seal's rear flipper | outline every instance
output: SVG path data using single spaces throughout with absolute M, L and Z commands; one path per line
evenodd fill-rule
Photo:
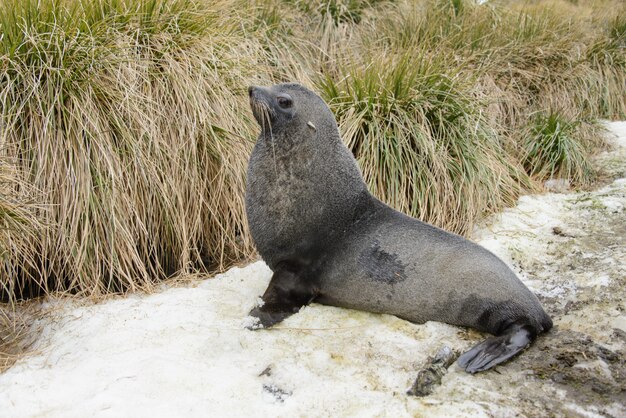
M 457 362 L 461 368 L 470 373 L 474 373 L 487 370 L 509 359 L 519 353 L 531 343 L 536 338 L 536 332 L 533 332 L 531 326 L 527 325 L 512 324 L 502 335 L 495 337 L 491 337 L 474 346 L 474 347 L 459 357 Z

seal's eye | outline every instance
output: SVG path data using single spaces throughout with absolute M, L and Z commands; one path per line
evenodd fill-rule
M 293 103 L 291 98 L 287 96 L 278 96 L 277 99 L 278 103 L 281 108 L 286 109 L 292 107 L 292 105 Z

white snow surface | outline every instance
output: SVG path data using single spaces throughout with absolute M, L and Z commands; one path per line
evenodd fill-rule
M 405 395 L 426 360 L 445 344 L 462 352 L 483 337 L 476 332 L 440 323 L 413 324 L 388 315 L 379 315 L 312 304 L 274 328 L 255 331 L 244 330 L 247 312 L 257 303 L 272 274 L 262 261 L 240 268 L 235 267 L 223 274 L 180 287 L 166 287 L 156 294 L 116 297 L 97 303 L 62 298 L 45 301 L 48 314 L 36 325 L 43 330 L 32 352 L 0 376 L 0 417 L 172 417 L 230 416 L 234 417 L 355 416 L 363 417 L 456 416 L 517 416 L 526 414 L 512 404 L 511 398 L 533 385 L 528 370 L 520 369 L 515 360 L 496 371 L 472 376 L 453 365 L 433 395 L 420 398 Z M 494 217 L 489 226 L 476 230 L 475 239 L 510 264 L 532 290 L 547 297 L 572 298 L 581 286 L 607 286 L 614 280 L 624 280 L 608 273 L 550 282 L 526 277 L 519 253 L 541 264 L 555 226 L 563 226 L 567 233 L 580 234 L 563 224 L 568 202 L 578 197 L 577 193 L 522 196 L 517 206 Z M 564 390 L 547 382 L 540 385 L 544 394 L 562 404 L 561 409 L 582 416 L 598 416 L 598 408 L 570 400 Z M 598 191 L 608 209 L 624 212 L 625 199 L 605 191 L 617 187 L 624 189 L 624 178 Z M 609 124 L 617 135 L 616 148 L 626 150 L 626 122 Z M 606 317 L 616 327 L 626 326 L 626 316 L 616 311 Z M 608 410 L 620 416 L 623 405 L 611 405 Z

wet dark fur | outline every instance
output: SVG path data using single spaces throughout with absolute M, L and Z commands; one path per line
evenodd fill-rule
M 537 335 L 550 329 L 552 323 L 537 299 L 502 261 L 485 249 L 463 238 L 409 217 L 385 205 L 369 193 L 353 156 L 341 141 L 334 117 L 324 102 L 312 92 L 297 84 L 284 84 L 265 88 L 250 88 L 251 108 L 262 129 L 249 163 L 246 206 L 251 232 L 259 253 L 275 273 L 263 297 L 265 303 L 251 312 L 265 328 L 298 311 L 300 307 L 314 300 L 320 303 L 394 315 L 418 323 L 434 320 L 478 329 L 495 335 L 461 356 L 458 363 L 469 372 L 486 370 L 518 353 L 535 339 Z M 283 109 L 277 100 L 291 98 L 292 105 Z

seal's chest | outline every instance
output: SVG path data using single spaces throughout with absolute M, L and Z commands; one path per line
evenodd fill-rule
M 269 194 L 273 200 L 280 201 L 284 205 L 291 205 L 297 201 L 306 200 L 311 194 L 315 192 L 316 185 L 314 180 L 318 177 L 310 168 L 310 163 L 305 164 L 301 164 L 293 158 L 280 158 L 274 159 L 266 158 L 264 162 L 263 166 L 260 170 L 256 170 L 255 175 L 262 179 L 260 192 Z
M 252 171 L 251 170 L 248 188 L 248 194 L 249 206 L 260 216 L 264 217 L 266 223 L 270 221 L 275 222 L 283 222 L 288 220 L 297 215 L 301 210 L 299 202 L 306 199 L 307 186 L 297 174 L 282 167 Z

